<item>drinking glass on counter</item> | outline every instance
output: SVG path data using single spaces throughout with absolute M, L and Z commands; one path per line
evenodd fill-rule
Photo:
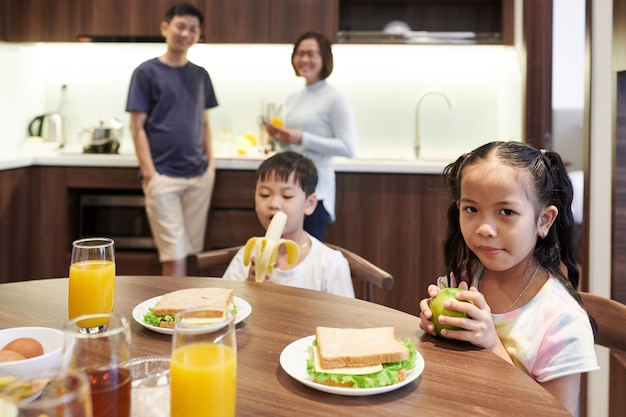
M 112 312 L 114 307 L 115 279 L 114 240 L 107 238 L 85 238 L 73 242 L 72 246 L 71 263 L 69 273 L 69 281 L 68 302 L 69 318 L 73 319 L 81 315 Z M 87 333 L 103 331 L 103 323 L 95 321 L 84 321 L 81 331 Z
M 260 132 L 259 140 L 262 147 L 267 147 L 272 146 L 269 135 L 266 130 L 266 125 L 271 123 L 277 127 L 283 127 L 283 107 L 282 103 L 267 101 L 261 101 L 261 111 L 259 117 L 258 117 Z
M 170 403 L 171 417 L 235 417 L 237 359 L 234 315 L 228 310 L 219 308 L 211 308 L 211 310 L 221 312 L 220 317 L 212 319 L 196 318 L 202 316 L 199 311 L 207 311 L 205 306 L 181 312 L 175 316 L 175 327 L 172 341 L 173 347 L 170 365 L 170 382 L 171 396 Z
M 129 417 L 131 401 L 131 377 L 130 372 L 125 363 L 130 359 L 131 336 L 129 323 L 127 318 L 117 313 L 102 313 L 104 314 L 83 315 L 69 321 L 64 328 L 68 342 L 66 346 L 70 348 L 68 369 L 77 369 L 87 374 L 90 383 L 94 417 Z M 104 323 L 103 330 L 98 333 L 86 333 L 82 331 L 85 322 L 93 322 Z
M 55 376 L 50 382 L 48 382 L 39 394 L 35 394 L 31 397 L 24 399 L 17 404 L 16 415 L 9 412 L 6 416 L 0 412 L 3 417 L 11 417 L 15 416 L 24 417 L 93 417 L 89 383 L 86 374 L 72 370 Z

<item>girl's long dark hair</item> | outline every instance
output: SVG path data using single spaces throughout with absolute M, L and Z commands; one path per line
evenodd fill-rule
M 575 252 L 579 237 L 571 208 L 573 197 L 573 188 L 570 178 L 558 153 L 550 151 L 539 150 L 521 142 L 490 142 L 467 154 L 463 155 L 445 168 L 444 174 L 450 193 L 450 200 L 447 214 L 448 226 L 443 246 L 445 263 L 448 274 L 452 273 L 457 277 L 471 277 L 471 271 L 475 271 L 480 261 L 466 244 L 461 232 L 457 202 L 461 195 L 460 185 L 464 168 L 494 156 L 503 164 L 529 173 L 532 187 L 531 191 L 535 200 L 537 214 L 543 207 L 554 205 L 558 210 L 557 218 L 545 238 L 537 238 L 534 255 L 539 264 L 560 280 L 582 307 L 582 300 L 577 290 L 579 282 L 579 271 L 576 263 Z M 592 325 L 595 334 L 595 323 L 592 318 Z

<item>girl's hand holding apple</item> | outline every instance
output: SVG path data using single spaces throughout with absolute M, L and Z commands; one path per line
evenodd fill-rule
M 457 292 L 460 290 L 467 290 L 467 283 L 461 282 L 458 288 L 449 288 L 441 289 L 437 286 L 432 284 L 428 286 L 427 290 L 430 297 L 420 301 L 420 328 L 433 336 L 440 335 L 438 327 L 439 323 L 435 318 L 436 324 L 432 322 L 434 314 L 438 317 L 441 312 L 441 308 L 433 314 L 433 310 L 431 307 L 431 302 L 443 291 L 444 293 L 439 300 L 444 302 L 444 298 L 449 299 L 451 292 Z M 447 312 L 449 315 L 452 311 L 456 312 L 456 309 L 453 308 Z
M 483 295 L 475 286 L 466 291 L 467 284 L 463 282 L 459 287 L 445 291 L 434 285 L 428 286 L 428 294 L 434 297 L 421 300 L 420 305 L 420 326 L 423 330 L 432 335 L 440 335 L 445 338 L 468 342 L 475 346 L 489 350 L 508 361 L 513 363 L 497 335 L 493 321 L 490 308 Z M 438 303 L 433 307 L 433 300 L 443 291 L 444 299 L 442 306 L 443 310 L 447 310 L 444 315 L 442 311 L 433 311 Z M 457 329 L 443 328 L 437 329 L 433 319 L 436 315 L 438 324 L 448 326 L 457 327 Z M 459 314 L 455 316 L 449 315 L 455 313 Z

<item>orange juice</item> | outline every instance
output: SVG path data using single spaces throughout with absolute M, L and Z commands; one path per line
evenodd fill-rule
M 224 345 L 207 343 L 197 343 L 183 346 L 175 350 L 172 355 L 170 365 L 171 417 L 235 417 L 236 382 L 236 352 L 232 347 Z
M 69 318 L 72 319 L 84 314 L 109 313 L 113 311 L 114 303 L 115 273 L 115 264 L 110 261 L 106 261 L 94 260 L 75 263 L 70 266 L 69 277 Z M 92 325 L 85 325 L 85 327 L 92 327 Z
M 271 119 L 270 123 L 275 126 L 278 127 L 282 127 L 283 125 L 283 120 L 277 117 L 271 117 Z

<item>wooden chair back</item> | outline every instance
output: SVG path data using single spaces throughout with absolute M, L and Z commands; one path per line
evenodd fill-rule
M 593 294 L 581 291 L 580 293 L 585 307 L 589 314 L 595 319 L 598 326 L 598 331 L 595 343 L 610 349 L 626 352 L 626 305 L 620 303 L 614 300 L 603 297 Z
M 344 248 L 332 244 L 326 243 L 326 245 L 341 252 L 347 260 L 350 268 L 352 278 L 354 283 L 362 283 L 364 287 L 363 291 L 359 292 L 359 286 L 355 285 L 355 291 L 357 298 L 372 302 L 375 302 L 375 287 L 385 291 L 391 290 L 393 286 L 393 278 L 390 273 L 382 269 L 360 256 Z
M 344 248 L 330 244 L 326 245 L 340 251 L 347 260 L 349 265 L 352 279 L 355 286 L 355 291 L 357 298 L 363 299 L 368 301 L 375 302 L 375 287 L 379 288 L 384 291 L 389 291 L 393 286 L 393 277 L 386 271 L 380 268 L 358 255 Z M 202 252 L 192 255 L 192 264 L 190 268 L 194 273 L 198 274 L 204 272 L 210 271 L 212 276 L 222 276 L 228 265 L 241 246 L 226 248 Z M 362 288 L 362 292 L 358 290 Z

